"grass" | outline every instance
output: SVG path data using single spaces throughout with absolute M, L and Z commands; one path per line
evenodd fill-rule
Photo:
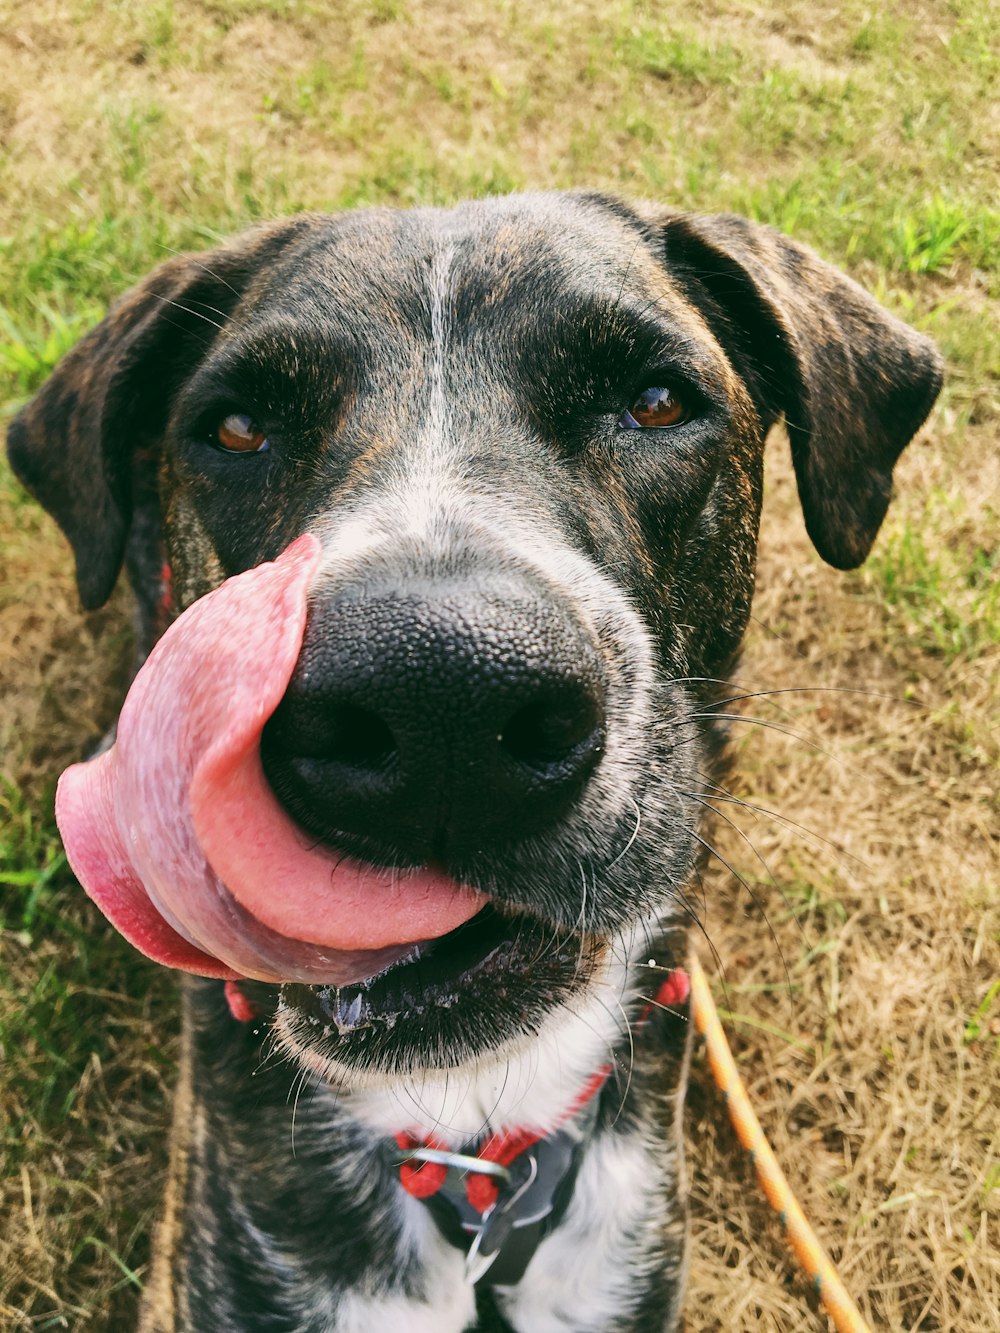
M 61 358 L 100 317 L 103 309 L 96 305 L 77 307 L 64 314 L 46 301 L 36 301 L 21 317 L 26 321 L 19 326 L 5 308 L 0 307 L 0 334 L 5 339 L 0 351 L 0 371 L 13 392 L 14 401 L 26 398 L 40 386 Z
M 939 656 L 947 666 L 961 660 L 975 661 L 1000 645 L 1000 547 L 967 539 L 956 546 L 939 540 L 950 529 L 961 528 L 966 506 L 961 496 L 932 491 L 917 515 L 890 522 L 879 548 L 856 579 L 865 595 L 875 596 L 886 612 L 888 633 L 901 633 L 925 655 Z M 1000 530 L 1000 510 L 987 500 L 984 535 Z
M 875 1328 L 993 1333 L 1000 1300 L 1000 1178 L 994 1113 L 1000 1081 L 1000 938 L 996 838 L 1000 760 L 1000 456 L 1000 218 L 995 189 L 1000 13 L 988 0 L 916 5 L 712 0 L 695 23 L 680 5 L 624 0 L 460 6 L 453 0 L 227 0 L 97 4 L 96 0 L 0 0 L 0 41 L 14 54 L 0 92 L 0 419 L 25 398 L 119 292 L 175 250 L 203 246 L 257 219 L 307 208 L 434 203 L 520 188 L 595 186 L 706 210 L 738 210 L 807 241 L 940 343 L 950 368 L 933 420 L 899 466 L 897 499 L 869 565 L 847 577 L 822 567 L 805 540 L 784 444 L 773 447 L 754 624 L 739 675 L 757 688 L 802 687 L 780 700 L 748 699 L 735 751 L 740 834 L 721 821 L 712 836 L 745 883 L 716 866 L 701 887 L 707 931 L 723 963 L 732 1040 L 780 1159 Z M 114 715 L 131 652 L 126 598 L 87 618 L 78 612 L 63 539 L 0 467 L 0 1057 L 3 1066 L 0 1322 L 14 1330 L 127 1328 L 146 1264 L 175 1050 L 173 979 L 141 962 L 92 912 L 67 872 L 50 815 L 54 777 L 88 748 Z M 690 1109 L 694 1244 L 689 1316 L 692 1330 L 785 1330 L 821 1326 L 731 1135 L 705 1070 L 696 1060 Z
M 59 849 L 58 836 L 51 820 L 41 817 L 11 779 L 1 779 L 0 784 L 0 812 L 4 832 L 0 838 L 0 884 L 9 890 L 0 906 L 0 929 L 16 933 L 19 942 L 29 948 L 32 942 L 32 929 L 48 908 L 53 882 L 66 868 L 65 856 Z M 50 802 L 47 798 L 42 809 L 48 810 Z

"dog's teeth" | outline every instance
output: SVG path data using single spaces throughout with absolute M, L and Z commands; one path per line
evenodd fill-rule
M 339 1031 L 343 1033 L 352 1029 L 357 1026 L 361 1018 L 363 1003 L 361 995 L 357 994 L 350 1002 L 339 1002 L 334 1011 L 334 1021 Z

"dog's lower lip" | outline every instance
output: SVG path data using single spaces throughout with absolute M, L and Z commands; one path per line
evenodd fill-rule
M 527 918 L 504 915 L 488 904 L 467 922 L 442 937 L 417 944 L 409 954 L 369 978 L 341 987 L 318 985 L 288 985 L 282 989 L 286 1001 L 311 1011 L 344 1031 L 374 1020 L 392 1024 L 400 1013 L 415 1014 L 428 1007 L 447 1008 L 459 1000 L 464 986 L 477 976 L 493 971 L 523 972 L 529 950 L 521 935 L 533 933 Z

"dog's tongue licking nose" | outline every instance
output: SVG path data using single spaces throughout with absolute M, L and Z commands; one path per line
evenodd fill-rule
M 115 747 L 92 761 L 72 766 L 61 776 L 55 812 L 71 866 L 88 893 L 122 934 L 146 955 L 167 965 L 207 976 L 346 984 L 365 979 L 407 955 L 415 943 L 441 936 L 475 914 L 483 897 L 431 869 L 394 873 L 377 870 L 312 844 L 284 813 L 264 779 L 259 753 L 260 733 L 291 679 L 305 631 L 307 587 L 319 561 L 319 543 L 308 534 L 295 541 L 279 559 L 230 579 L 184 612 L 162 638 L 137 676 L 123 707 Z

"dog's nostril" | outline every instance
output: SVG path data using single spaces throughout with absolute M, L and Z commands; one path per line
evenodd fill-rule
M 392 731 L 383 719 L 371 710 L 358 706 L 341 706 L 331 710 L 324 719 L 323 734 L 323 758 L 354 767 L 375 769 L 384 766 L 396 751 L 396 743 Z
M 397 740 L 387 722 L 376 712 L 360 705 L 342 703 L 319 706 L 315 699 L 297 699 L 286 697 L 264 728 L 262 747 L 266 770 L 269 762 L 276 760 L 283 763 L 290 760 L 331 762 L 355 769 L 365 769 L 375 772 L 384 770 L 397 752 Z
M 600 710 L 592 700 L 577 702 L 536 702 L 522 707 L 508 721 L 499 738 L 500 748 L 518 762 L 532 768 L 542 768 L 558 763 L 574 754 L 586 742 L 590 742 L 589 748 L 595 750 L 599 747 L 602 733 Z

